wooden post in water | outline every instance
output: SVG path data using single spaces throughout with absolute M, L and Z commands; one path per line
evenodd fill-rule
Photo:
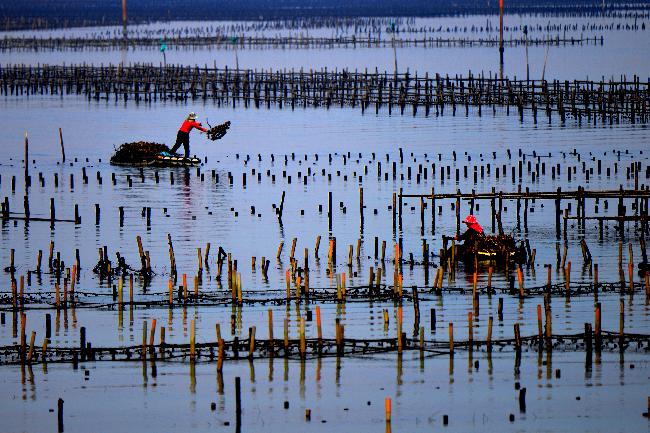
M 122 17 L 123 33 L 123 37 L 126 41 L 127 37 L 127 0 L 122 0 Z
M 60 398 L 59 398 L 57 402 L 57 407 L 58 433 L 63 433 L 64 429 L 63 420 L 63 410 L 64 400 Z
M 25 132 L 24 151 L 24 160 L 25 158 L 24 165 L 25 163 L 24 172 L 24 176 L 25 186 L 28 187 L 30 186 L 29 175 L 29 154 L 28 147 L 29 149 L 28 140 L 28 134 L 29 133 Z
M 157 319 L 154 319 L 156 318 L 152 319 L 151 327 L 149 337 L 149 347 L 153 354 L 153 350 L 155 341 L 156 320 Z
M 235 397 L 236 419 L 236 431 L 239 432 L 241 431 L 241 382 L 240 377 L 235 377 Z
M 142 332 L 142 338 L 141 349 L 142 351 L 141 356 L 143 360 L 146 359 L 146 354 L 147 338 L 148 334 L 147 329 L 147 321 L 145 320 L 143 321 Z
M 321 315 L 320 306 L 316 306 L 316 312 L 317 332 L 318 345 L 319 353 L 319 357 L 322 345 L 322 332 Z
M 454 348 L 453 329 L 453 322 L 449 322 L 448 326 L 449 338 L 449 346 L 450 356 L 453 356 L 454 352 Z
M 32 331 L 30 338 L 29 348 L 27 356 L 27 363 L 31 363 L 34 350 L 35 339 L 36 335 L 36 331 Z
M 59 130 L 60 143 L 62 159 L 62 162 L 65 162 L 66 158 L 65 157 L 65 152 L 64 143 L 62 135 L 62 130 L 59 126 L 58 130 Z
M 299 321 L 299 336 L 300 340 L 299 345 L 299 352 L 302 359 L 304 359 L 306 354 L 306 350 L 305 329 L 305 321 L 304 317 L 301 317 Z
M 602 344 L 601 327 L 601 302 L 597 302 L 595 310 L 595 330 L 594 328 L 595 334 L 595 349 L 597 356 L 597 361 L 601 351 Z
M 256 328 L 257 327 L 253 326 L 249 328 L 249 360 L 252 360 L 254 356 L 255 344 L 255 340 Z
M 504 53 L 503 30 L 503 0 L 499 0 L 499 21 L 500 25 L 499 34 L 499 49 L 500 61 L 500 65 L 503 66 L 504 62 Z
M 487 343 L 487 348 L 488 352 L 491 352 L 492 348 L 492 335 L 493 321 L 493 317 L 490 315 L 488 319 Z
M 386 397 L 385 400 L 385 411 L 386 423 L 390 423 L 391 421 L 391 401 L 390 397 Z
M 273 354 L 273 347 L 274 343 L 273 332 L 273 314 L 272 309 L 268 308 L 268 326 L 269 332 L 268 330 L 269 338 L 269 345 L 271 350 L 270 351 L 271 357 Z

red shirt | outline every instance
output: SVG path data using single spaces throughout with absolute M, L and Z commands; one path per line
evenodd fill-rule
M 201 123 L 191 120 L 185 120 L 181 126 L 180 131 L 188 133 L 194 128 L 198 129 L 201 131 L 206 132 L 207 130 L 206 128 L 202 127 Z

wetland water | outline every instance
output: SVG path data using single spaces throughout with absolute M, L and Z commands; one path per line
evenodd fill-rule
M 139 346 L 144 322 L 166 327 L 166 343 L 187 345 L 195 322 L 197 344 L 215 343 L 215 323 L 226 341 L 249 339 L 249 328 L 255 326 L 260 346 L 269 337 L 268 310 L 273 310 L 273 335 L 281 342 L 286 320 L 289 338 L 297 341 L 302 318 L 307 339 L 316 339 L 316 314 L 321 315 L 323 339 L 336 339 L 335 320 L 345 325 L 345 340 L 395 340 L 399 327 L 410 342 L 410 350 L 307 357 L 257 354 L 254 361 L 229 355 L 219 373 L 215 362 L 200 356 L 195 365 L 184 354 L 155 360 L 58 362 L 21 367 L 6 354 L 0 367 L 1 410 L 8 431 L 39 431 L 56 427 L 58 398 L 65 399 L 65 431 L 194 431 L 235 429 L 234 377 L 242 377 L 242 431 L 427 431 L 444 428 L 453 431 L 647 431 L 647 420 L 649 306 L 643 279 L 635 270 L 642 259 L 640 221 L 625 222 L 622 238 L 615 221 L 605 222 L 601 237 L 597 220 L 567 221 L 567 236 L 556 237 L 554 200 L 528 200 L 527 223 L 523 223 L 524 200 L 503 200 L 503 229 L 536 250 L 534 264 L 522 266 L 525 297 L 518 296 L 516 274 L 479 267 L 477 274 L 478 304 L 472 302 L 473 274 L 461 263 L 454 277 L 445 271 L 442 294 L 432 289 L 444 236 L 456 234 L 455 199 L 426 200 L 424 227 L 418 198 L 403 198 L 401 223 L 393 225 L 393 193 L 415 194 L 505 191 L 575 191 L 580 186 L 590 191 L 647 189 L 650 134 L 645 124 L 538 121 L 503 110 L 424 116 L 366 112 L 351 108 L 234 108 L 201 101 L 178 102 L 90 101 L 80 96 L 1 96 L 4 159 L 0 166 L 0 199 L 7 197 L 12 216 L 22 215 L 27 195 L 32 217 L 49 218 L 52 198 L 59 219 L 72 219 L 77 204 L 82 223 L 2 219 L 0 263 L 9 267 L 13 249 L 16 272 L 1 273 L 2 317 L 0 345 L 10 355 L 20 343 L 20 308 L 12 308 L 12 281 L 24 276 L 26 338 L 35 330 L 37 353 L 52 318 L 49 348 L 78 348 L 82 326 L 93 348 Z M 551 77 L 567 79 L 638 74 L 644 82 L 650 74 L 647 52 L 647 32 L 603 31 L 606 46 L 551 47 L 561 61 L 549 71 Z M 223 139 L 212 143 L 194 131 L 190 149 L 206 161 L 198 169 L 113 167 L 108 160 L 119 143 L 141 140 L 171 144 L 178 126 L 189 110 L 214 124 L 230 119 L 233 127 Z M 392 67 L 391 48 L 241 50 L 238 61 L 246 67 Z M 399 49 L 400 64 L 422 74 L 494 70 L 498 60 L 496 48 L 412 48 Z M 501 344 L 490 354 L 482 344 L 471 350 L 461 344 L 470 337 L 467 313 L 473 312 L 471 335 L 475 341 L 486 341 L 489 316 L 494 318 L 493 340 L 511 341 L 516 323 L 525 337 L 538 335 L 537 307 L 545 304 L 541 289 L 547 282 L 546 263 L 551 265 L 553 346 L 538 353 L 536 344 L 527 345 L 519 357 L 511 342 Z M 155 275 L 146 283 L 136 274 L 133 305 L 118 306 L 114 292 L 119 280 L 101 278 L 92 270 L 104 245 L 112 262 L 118 251 L 130 267 L 140 268 L 136 236 L 140 236 Z M 90 52 L 2 52 L 0 63 L 119 63 L 120 50 Z M 200 300 L 166 306 L 170 265 L 167 234 L 172 238 L 178 275 L 187 274 L 189 290 L 198 271 L 196 248 L 212 247 L 199 281 Z M 583 338 L 570 339 L 595 322 L 595 302 L 601 303 L 601 329 L 619 333 L 622 310 L 624 331 L 637 336 L 620 351 L 616 342 L 607 344 L 592 364 Z M 53 286 L 66 278 L 47 269 L 50 241 L 69 269 L 80 256 L 75 303 L 56 309 Z M 308 248 L 311 300 L 285 302 L 285 274 L 294 237 L 297 265 L 301 267 Z M 371 269 L 382 269 L 381 292 L 393 293 L 394 244 L 401 242 L 404 261 L 401 268 L 405 300 L 353 294 L 356 288 L 368 285 Z M 245 303 L 232 302 L 225 271 L 218 279 L 217 248 L 221 247 L 236 259 Z M 617 216 L 618 198 L 586 200 L 586 216 Z M 173 62 L 203 65 L 209 49 L 180 50 Z M 490 200 L 478 200 L 473 212 L 488 233 L 492 233 Z M 157 62 L 155 50 L 129 50 L 127 62 Z M 350 299 L 338 303 L 336 275 L 346 273 Z M 24 187 L 24 132 L 29 134 L 29 188 Z M 625 198 L 626 215 L 642 215 L 642 200 Z M 328 237 L 336 237 L 336 264 L 328 264 Z M 562 273 L 557 253 L 565 247 L 571 274 Z M 536 77 L 546 49 L 537 46 L 533 55 Z M 375 240 L 387 243 L 385 262 L 375 256 Z M 392 398 L 392 423 L 385 424 L 384 398 Z M 422 266 L 422 241 L 429 243 L 430 268 Z M 593 259 L 585 265 L 579 241 L 585 239 Z M 421 355 L 417 348 L 420 331 L 432 348 Z M 455 356 L 449 356 L 449 324 L 454 323 Z M 62 128 L 67 162 L 61 162 L 58 128 Z M 576 200 L 566 199 L 561 208 L 576 216 Z M 504 73 L 519 75 L 526 69 L 512 62 Z M 418 314 L 410 295 L 412 285 L 419 288 Z M 598 264 L 600 291 L 594 296 L 594 264 Z M 43 251 L 43 273 L 35 273 L 38 251 Z M 286 191 L 281 222 L 274 211 Z M 519 405 L 520 387 L 527 388 L 525 409 Z M 469 201 L 461 202 L 461 220 L 471 210 Z M 633 264 L 634 291 L 630 293 L 628 265 Z M 259 268 L 263 256 L 271 262 L 266 274 Z M 568 278 L 573 292 L 568 298 L 562 290 Z M 328 217 L 328 193 L 332 193 L 331 228 Z M 363 188 L 363 220 L 360 216 L 359 190 Z M 318 257 L 314 253 L 316 237 L 322 236 Z M 487 293 L 488 277 L 495 292 Z M 354 250 L 348 267 L 348 246 Z
M 152 41 L 149 47 L 68 49 L 60 50 L 0 50 L 0 64 L 96 64 L 163 63 L 158 42 L 162 36 L 170 39 L 166 53 L 166 64 L 202 65 L 235 68 L 236 58 L 241 69 L 333 69 L 394 71 L 394 51 L 384 25 L 331 28 L 313 28 L 251 29 L 251 24 L 223 23 L 172 22 L 134 26 L 130 31 L 134 37 L 149 37 Z M 505 22 L 504 40 L 523 39 L 523 27 L 528 26 L 530 40 L 598 38 L 596 44 L 563 43 L 547 47 L 531 43 L 528 49 L 528 60 L 531 78 L 541 78 L 543 70 L 547 79 L 569 80 L 590 78 L 595 79 L 637 75 L 647 77 L 648 63 L 646 54 L 650 48 L 647 11 L 641 18 L 603 17 L 586 18 L 518 15 L 508 17 Z M 427 72 L 453 76 L 457 74 L 499 72 L 499 57 L 494 55 L 495 46 L 423 47 L 421 42 L 419 46 L 398 46 L 396 53 L 399 71 Z M 397 37 L 405 40 L 430 38 L 484 40 L 498 40 L 498 16 L 470 16 L 462 18 L 427 18 L 403 19 Z M 214 41 L 235 35 L 245 41 L 247 37 L 301 37 L 330 38 L 355 36 L 363 39 L 370 32 L 373 38 L 380 38 L 385 45 L 369 47 L 363 45 L 304 48 L 288 47 L 248 47 L 235 50 L 229 44 L 218 48 L 214 46 L 184 47 L 174 46 L 173 36 L 214 36 Z M 121 27 L 91 27 L 80 29 L 0 32 L 0 37 L 71 38 L 120 37 Z M 523 44 L 505 48 L 503 73 L 508 77 L 526 77 L 526 48 Z

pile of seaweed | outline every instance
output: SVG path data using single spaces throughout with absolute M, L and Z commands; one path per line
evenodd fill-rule
M 149 162 L 155 159 L 156 155 L 158 155 L 162 152 L 169 152 L 170 150 L 167 145 L 158 143 L 140 141 L 138 142 L 124 143 L 117 148 L 114 154 L 109 161 L 113 164 L 140 164 Z
M 465 252 L 470 253 L 481 253 L 502 254 L 506 254 L 514 252 L 518 250 L 515 240 L 511 235 L 503 234 L 499 235 L 473 236 L 464 243 Z
M 513 236 L 505 234 L 499 235 L 489 235 L 478 238 L 477 237 L 476 248 L 478 251 L 501 252 L 499 251 L 510 252 L 515 251 L 517 247 Z

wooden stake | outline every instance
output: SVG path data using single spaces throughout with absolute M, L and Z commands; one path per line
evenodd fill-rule
M 386 397 L 385 400 L 385 410 L 386 422 L 389 423 L 391 422 L 391 399 L 390 397 Z
M 449 345 L 450 355 L 453 356 L 454 352 L 454 348 L 453 329 L 453 322 L 449 322 L 448 328 L 449 338 Z
M 492 345 L 492 335 L 493 321 L 493 317 L 490 315 L 488 319 L 487 341 L 487 345 L 488 351 L 491 351 Z
M 27 358 L 27 362 L 30 363 L 31 363 L 34 350 L 34 348 L 36 333 L 35 331 L 32 331 L 30 339 L 29 349 Z
M 252 360 L 254 356 L 255 346 L 255 340 L 256 328 L 257 327 L 253 326 L 249 328 L 249 353 L 248 357 Z
M 62 135 L 62 130 L 59 126 L 58 130 L 59 132 L 60 142 L 61 154 L 62 158 L 62 162 L 65 162 L 66 158 L 65 153 L 64 143 Z
M 306 352 L 305 328 L 305 320 L 302 316 L 300 319 L 299 326 L 300 344 L 299 348 L 300 352 L 300 356 L 304 359 Z
M 272 348 L 274 339 L 273 334 L 273 313 L 272 309 L 268 308 L 268 325 L 269 343 Z
M 154 346 L 155 340 L 156 320 L 157 319 L 154 319 L 156 318 L 152 319 L 150 332 L 149 341 L 149 346 L 152 351 Z

